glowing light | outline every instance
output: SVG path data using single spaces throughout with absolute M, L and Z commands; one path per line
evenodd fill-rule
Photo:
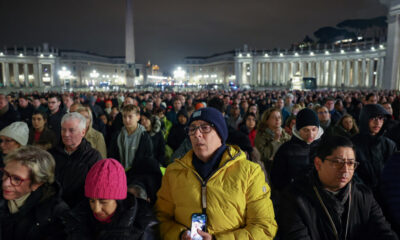
M 358 48 L 356 48 L 356 52 L 360 52 L 360 49 Z
M 310 56 L 314 56 L 314 52 L 310 52 Z
M 342 54 L 346 53 L 345 52 L 343 49 L 339 52 Z
M 325 54 L 328 55 L 329 55 L 329 51 L 325 51 Z
M 282 53 L 281 52 L 279 56 L 282 57 L 285 55 Z
M 298 56 L 299 56 L 299 54 L 297 52 L 293 55 Z
M 21 52 L 19 55 L 19 57 L 23 57 L 24 56 Z

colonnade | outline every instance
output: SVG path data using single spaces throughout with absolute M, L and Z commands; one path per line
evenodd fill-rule
M 331 88 L 345 87 L 350 88 L 382 88 L 383 80 L 385 49 L 355 53 L 349 52 L 349 53 L 327 54 L 323 53 L 318 55 L 310 54 L 302 56 L 297 54 L 294 56 L 257 56 L 236 57 L 236 78 L 238 84 L 247 84 L 258 87 L 279 86 L 288 86 L 289 81 L 294 77 L 309 77 L 316 78 L 318 88 L 328 87 Z
M 53 86 L 55 77 L 55 62 L 44 62 L 46 63 L 31 61 L 15 61 L 13 58 L 9 59 L 5 58 L 0 60 L 0 68 L 1 72 L 0 81 L 3 87 L 13 87 L 17 88 L 24 87 L 41 87 L 45 85 L 44 81 L 45 79 L 48 85 Z

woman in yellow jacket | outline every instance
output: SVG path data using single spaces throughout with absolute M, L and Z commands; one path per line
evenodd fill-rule
M 204 240 L 216 239 L 220 240 L 229 239 L 273 239 L 277 230 L 272 203 L 270 199 L 270 190 L 260 166 L 247 160 L 244 152 L 238 146 L 224 145 L 228 135 L 226 123 L 221 113 L 213 108 L 203 108 L 193 113 L 188 126 L 188 132 L 193 148 L 182 158 L 177 160 L 168 167 L 158 194 L 158 199 L 156 203 L 157 216 L 160 222 L 161 239 L 190 240 L 189 230 L 191 226 L 191 216 L 195 213 L 202 213 L 207 215 L 206 231 L 197 230 L 198 234 L 202 236 Z

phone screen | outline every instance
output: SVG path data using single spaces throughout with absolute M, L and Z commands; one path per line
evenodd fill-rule
M 207 218 L 205 214 L 193 214 L 192 217 L 191 229 L 191 233 L 190 235 L 192 239 L 193 240 L 203 240 L 203 238 L 197 233 L 197 229 L 204 231 L 206 230 L 206 220 Z

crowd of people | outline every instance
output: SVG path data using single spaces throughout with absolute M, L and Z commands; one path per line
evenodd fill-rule
M 400 91 L 296 91 L 278 90 L 218 91 L 210 90 L 193 92 L 132 92 L 18 93 L 0 94 L 0 171 L 2 191 L 0 198 L 0 239 L 170 239 L 191 240 L 192 215 L 205 216 L 207 226 L 195 230 L 204 240 L 247 239 L 397 239 L 400 231 L 400 155 L 397 151 L 400 146 Z

